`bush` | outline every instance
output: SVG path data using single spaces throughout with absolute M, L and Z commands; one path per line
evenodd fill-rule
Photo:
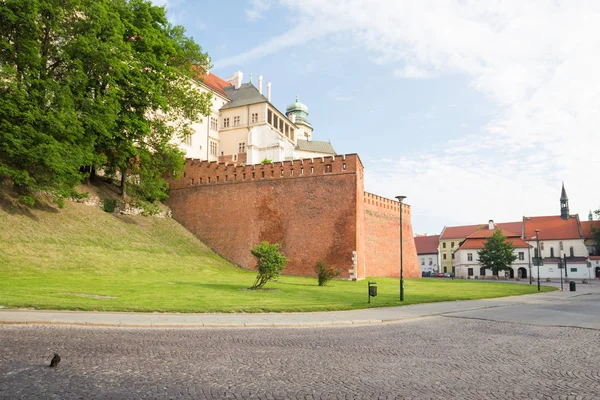
M 115 211 L 116 205 L 116 200 L 112 199 L 104 199 L 104 201 L 103 208 L 105 212 L 113 213 Z
M 136 206 L 141 209 L 141 215 L 144 216 L 149 216 L 156 215 L 160 214 L 161 210 L 159 204 L 156 202 L 140 201 L 136 203 Z
M 340 275 L 340 270 L 333 266 L 327 264 L 321 261 L 316 264 L 315 269 L 316 274 L 317 272 L 318 284 L 319 286 L 323 286 L 327 285 L 328 281 Z
M 285 267 L 288 260 L 280 251 L 281 245 L 276 243 L 275 244 L 271 244 L 265 241 L 251 249 L 251 253 L 257 260 L 257 265 L 256 267 L 258 271 L 257 277 L 250 289 L 254 290 L 262 288 L 266 283 L 279 277 L 281 272 Z

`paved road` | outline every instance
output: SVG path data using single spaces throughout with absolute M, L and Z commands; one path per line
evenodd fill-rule
M 569 298 L 563 293 L 554 296 L 542 295 L 527 302 L 476 310 L 449 312 L 445 315 L 407 320 L 403 322 L 367 326 L 259 329 L 145 329 L 31 325 L 0 325 L 0 398 L 18 399 L 125 398 L 186 398 L 333 399 L 337 398 L 488 399 L 600 399 L 600 330 L 585 326 L 586 321 L 598 321 L 600 297 L 596 292 Z M 59 352 L 63 359 L 57 370 L 46 367 L 54 351 Z

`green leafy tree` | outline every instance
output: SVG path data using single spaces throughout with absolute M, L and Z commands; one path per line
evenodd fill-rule
M 285 267 L 288 260 L 280 251 L 281 245 L 276 243 L 274 244 L 265 241 L 251 249 L 251 253 L 257 260 L 257 266 L 256 266 L 258 273 L 255 281 L 250 289 L 261 289 L 266 283 L 279 277 L 281 272 Z
M 0 133 L 0 177 L 9 178 L 22 193 L 25 201 L 32 202 L 32 193 L 37 190 L 51 191 L 60 196 L 66 196 L 84 176 L 98 168 L 121 176 L 122 194 L 127 193 L 127 182 L 135 183 L 134 196 L 153 201 L 167 196 L 166 177 L 179 175 L 183 168 L 183 154 L 169 142 L 174 137 L 182 137 L 190 133 L 190 124 L 209 114 L 211 95 L 196 90 L 196 81 L 199 75 L 209 67 L 209 58 L 194 41 L 186 36 L 183 28 L 171 25 L 166 18 L 165 9 L 145 0 L 5 0 L 0 2 Z
M 482 267 L 493 271 L 494 275 L 497 275 L 499 271 L 507 270 L 517 258 L 513 251 L 514 251 L 514 247 L 511 242 L 506 241 L 506 236 L 503 235 L 501 229 L 496 229 L 494 233 L 487 239 L 484 245 L 484 248 L 478 251 L 479 260 Z
M 591 226 L 591 231 L 595 245 L 596 250 L 595 248 L 597 254 L 600 254 L 600 228 L 596 228 L 593 226 Z M 596 214 L 596 218 L 600 220 L 600 210 L 596 210 L 594 213 Z
M 43 190 L 65 197 L 81 179 L 80 166 L 90 163 L 94 157 L 93 138 L 87 135 L 76 106 L 78 102 L 81 81 L 85 79 L 85 74 L 80 63 L 67 55 L 64 50 L 77 34 L 74 16 L 82 8 L 78 0 L 33 0 L 29 1 L 8 0 L 0 2 L 0 177 L 10 178 L 26 203 L 33 204 L 33 190 Z

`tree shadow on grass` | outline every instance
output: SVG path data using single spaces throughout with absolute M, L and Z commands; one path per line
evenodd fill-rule
M 34 214 L 33 210 L 41 211 L 51 213 L 59 213 L 60 211 L 55 207 L 51 205 L 48 199 L 43 196 L 36 197 L 36 204 L 32 207 L 25 204 L 20 200 L 17 192 L 5 186 L 0 185 L 0 208 L 9 214 L 14 215 L 23 215 L 37 222 L 39 221 L 39 217 Z

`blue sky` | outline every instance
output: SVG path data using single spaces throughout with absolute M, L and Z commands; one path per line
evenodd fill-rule
M 589 209 L 600 209 L 600 186 L 594 176 L 599 166 L 600 136 L 597 129 L 600 113 L 600 56 L 600 6 L 566 1 L 491 1 L 448 0 L 436 1 L 342 0 L 334 1 L 248 0 L 198 1 L 186 0 L 154 0 L 155 4 L 166 5 L 171 22 L 185 26 L 187 33 L 209 53 L 214 65 L 212 72 L 224 78 L 241 69 L 246 82 L 252 72 L 254 83 L 259 74 L 272 84 L 272 102 L 282 110 L 298 96 L 308 106 L 315 140 L 331 140 L 337 153 L 359 153 L 366 170 L 366 190 L 389 197 L 404 193 L 413 210 L 413 232 L 439 234 L 443 226 L 519 220 L 525 215 L 558 215 L 561 183 L 564 179 L 572 211 L 586 220 Z

